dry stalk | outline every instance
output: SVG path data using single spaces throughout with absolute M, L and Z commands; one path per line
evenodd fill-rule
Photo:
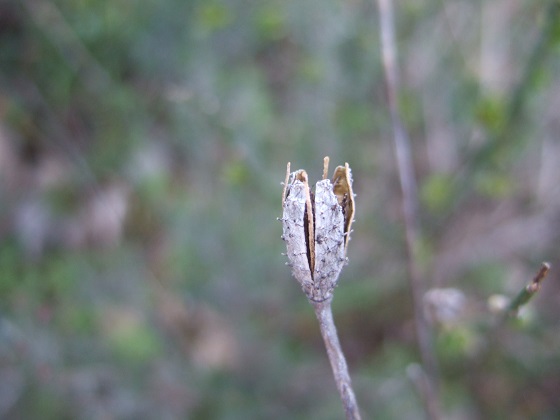
M 391 0 L 378 0 L 382 59 L 386 83 L 386 90 L 393 130 L 393 142 L 398 172 L 402 193 L 402 205 L 406 235 L 407 265 L 410 287 L 413 299 L 415 324 L 420 355 L 426 376 L 425 387 L 423 394 L 427 413 L 430 419 L 437 419 L 441 418 L 438 385 L 437 362 L 433 348 L 432 333 L 424 314 L 422 304 L 425 285 L 422 280 L 419 265 L 418 247 L 419 227 L 417 209 L 417 191 L 409 137 L 402 121 L 398 107 L 399 83 L 393 9 L 393 4 Z

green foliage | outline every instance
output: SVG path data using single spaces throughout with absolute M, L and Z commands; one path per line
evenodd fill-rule
M 506 108 L 504 101 L 496 97 L 487 97 L 489 98 L 484 98 L 479 102 L 475 111 L 475 115 L 479 123 L 489 132 L 493 134 L 499 133 L 503 130 L 506 123 L 507 123 Z
M 512 178 L 506 173 L 501 173 L 489 171 L 481 171 L 476 174 L 474 181 L 475 190 L 480 193 L 494 199 L 504 198 L 510 196 L 515 187 Z
M 83 336 L 93 335 L 96 331 L 96 327 L 97 315 L 94 309 L 88 306 L 79 304 L 74 297 L 74 299 L 66 299 L 63 306 L 58 313 L 58 322 L 62 331 L 64 331 L 70 335 L 85 335 Z
M 352 132 L 357 135 L 360 134 L 366 135 L 372 132 L 375 126 L 372 117 L 370 108 L 365 103 L 355 103 L 348 101 L 340 104 L 337 114 L 337 127 L 340 129 L 341 133 Z
M 472 288 L 487 296 L 493 294 L 502 289 L 506 275 L 506 271 L 503 265 L 493 261 L 491 262 L 481 263 L 466 274 L 463 283 L 466 288 Z
M 446 212 L 450 207 L 453 204 L 455 181 L 451 175 L 442 173 L 438 174 L 437 173 L 431 175 L 424 180 L 421 186 L 420 193 L 420 197 L 422 204 L 426 206 L 430 213 L 439 214 Z
M 134 323 L 121 325 L 112 332 L 109 337 L 109 343 L 111 347 L 115 352 L 118 358 L 127 363 L 136 363 L 140 364 L 152 360 L 160 351 L 159 337 L 154 334 L 147 326 L 141 324 Z
M 255 18 L 255 24 L 257 28 L 259 38 L 268 41 L 275 41 L 281 39 L 287 35 L 287 18 L 284 10 L 280 2 L 269 2 L 261 4 L 263 5 L 257 10 Z
M 198 21 L 201 26 L 207 33 L 211 33 L 220 29 L 222 29 L 229 25 L 233 20 L 234 16 L 232 12 L 223 2 L 217 1 L 210 1 L 203 4 L 198 8 L 196 21 Z
M 6 301 L 13 291 L 17 288 L 20 283 L 20 253 L 16 246 L 12 243 L 4 242 L 0 250 L 0 295 L 3 301 Z
M 2 256 L 0 260 L 0 290 L 6 304 L 14 304 L 18 298 L 25 297 L 31 307 L 44 303 L 49 303 L 54 300 L 65 299 L 70 293 L 75 283 L 75 279 L 80 270 L 79 266 L 71 256 L 54 256 L 44 261 L 33 264 L 28 263 L 21 259 L 21 251 L 12 244 L 8 243 L 2 247 Z
M 443 366 L 448 366 L 452 367 L 461 363 L 477 350 L 477 346 L 479 345 L 479 336 L 471 329 L 464 327 L 453 327 L 439 332 L 437 339 L 437 346 L 439 359 Z

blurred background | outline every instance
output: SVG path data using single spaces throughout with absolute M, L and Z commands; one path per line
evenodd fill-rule
M 419 362 L 408 273 L 399 179 L 396 169 L 381 59 L 377 3 L 359 0 L 252 1 L 248 0 L 16 0 L 0 2 L 0 417 L 55 419 L 341 419 L 343 413 L 313 311 L 285 263 L 279 218 L 286 163 L 307 170 L 312 181 L 321 178 L 323 156 L 331 156 L 331 168 L 348 161 L 353 171 L 357 211 L 348 256 L 333 302 L 334 315 L 364 418 L 423 419 L 425 406 L 413 379 Z M 560 227 L 560 56 L 560 15 L 556 1 L 396 1 L 395 16 L 401 75 L 400 109 L 410 135 L 420 202 L 420 268 L 439 367 L 443 413 L 449 419 L 551 419 L 560 417 L 560 293 L 557 270 Z M 495 294 L 513 298 L 547 260 L 552 264 L 551 274 L 517 321 L 498 328 L 487 300 Z

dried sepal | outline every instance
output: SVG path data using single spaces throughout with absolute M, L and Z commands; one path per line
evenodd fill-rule
M 344 232 L 346 236 L 345 243 L 346 248 L 350 238 L 351 228 L 354 218 L 355 209 L 354 206 L 354 194 L 352 188 L 352 177 L 351 170 L 347 162 L 344 167 L 339 165 L 335 170 L 333 176 L 333 190 L 343 210 L 345 221 Z
M 310 189 L 306 171 L 300 170 L 290 173 L 290 164 L 288 164 L 283 194 L 283 235 L 288 250 L 287 254 L 292 268 L 292 273 L 301 285 L 308 298 L 316 302 L 321 302 L 331 298 L 341 270 L 346 261 L 345 255 L 349 230 L 354 213 L 354 198 L 351 187 L 352 181 L 350 169 L 347 165 L 336 168 L 332 183 L 326 176 L 328 169 L 328 156 L 324 160 L 323 179 L 316 184 L 314 194 Z
M 287 247 L 287 254 L 292 270 L 293 276 L 303 285 L 312 285 L 312 278 L 308 256 L 307 241 L 305 229 L 305 220 L 306 204 L 307 194 L 309 190 L 308 184 L 305 184 L 294 176 L 290 176 L 289 180 L 285 186 L 285 195 L 283 201 L 283 214 L 282 218 L 283 228 L 283 237 Z

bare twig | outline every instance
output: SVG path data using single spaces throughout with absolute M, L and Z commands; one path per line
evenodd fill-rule
M 357 420 L 361 419 L 358 406 L 352 386 L 345 357 L 341 348 L 338 337 L 332 314 L 331 303 L 331 299 L 323 302 L 312 302 L 320 327 L 321 334 L 323 338 L 335 380 L 345 411 L 347 420 Z
M 505 317 L 514 317 L 518 314 L 521 307 L 528 303 L 531 299 L 540 289 L 542 282 L 547 275 L 550 269 L 550 264 L 546 262 L 543 262 L 540 269 L 531 282 L 524 287 L 518 294 L 510 303 L 505 311 Z
M 386 90 L 393 129 L 393 141 L 402 193 L 402 205 L 406 234 L 407 262 L 411 292 L 413 297 L 415 324 L 420 353 L 424 370 L 426 374 L 425 401 L 428 416 L 432 419 L 440 418 L 437 372 L 437 363 L 433 347 L 430 327 L 423 313 L 422 300 L 424 289 L 419 268 L 418 241 L 417 190 L 408 135 L 402 122 L 398 108 L 398 97 L 399 87 L 396 44 L 392 0 L 378 0 L 381 38 L 381 50 L 386 82 Z

